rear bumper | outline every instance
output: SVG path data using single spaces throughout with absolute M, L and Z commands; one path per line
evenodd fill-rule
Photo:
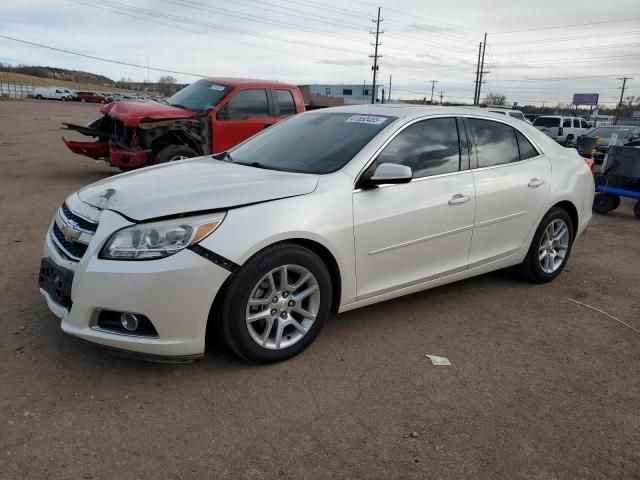
M 99 160 L 104 160 L 116 167 L 124 169 L 129 169 L 138 168 L 146 165 L 149 160 L 149 155 L 152 150 L 139 150 L 135 151 L 109 146 L 108 143 L 100 140 L 92 142 L 83 142 L 67 140 L 63 137 L 62 139 L 65 144 L 72 152 Z

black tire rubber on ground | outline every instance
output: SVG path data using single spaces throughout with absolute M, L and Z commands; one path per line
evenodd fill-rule
M 170 145 L 163 148 L 156 154 L 154 159 L 152 163 L 154 165 L 174 161 L 178 160 L 172 160 L 176 157 L 183 157 L 190 158 L 198 156 L 197 152 L 191 148 L 185 145 Z
M 616 195 L 612 195 L 613 200 L 614 204 L 612 210 L 613 210 L 617 209 L 620 205 L 621 201 L 620 197 Z
M 36 94 L 36 98 L 37 100 L 41 100 L 43 99 L 42 95 L 38 94 L 37 96 Z
M 80 101 L 83 103 L 87 102 L 86 101 L 83 97 Z
M 640 201 L 638 201 L 634 206 L 634 214 L 636 217 L 636 218 L 640 220 Z
M 597 213 L 601 214 L 605 214 L 611 211 L 615 208 L 615 201 L 613 196 L 602 193 L 599 193 L 595 195 L 592 209 Z
M 563 270 L 570 256 L 571 251 L 574 238 L 575 227 L 568 213 L 563 208 L 554 207 L 545 215 L 540 223 L 532 240 L 530 248 L 524 261 L 519 267 L 519 273 L 527 280 L 536 283 L 545 283 L 550 281 L 557 277 Z M 562 264 L 554 273 L 547 273 L 542 270 L 539 259 L 539 248 L 540 242 L 545 230 L 550 223 L 557 219 L 561 219 L 566 223 L 569 229 L 569 242 L 567 252 Z
M 281 243 L 265 249 L 254 256 L 239 269 L 231 280 L 221 305 L 219 318 L 212 320 L 221 322 L 221 330 L 224 341 L 234 353 L 248 361 L 258 363 L 271 363 L 281 361 L 299 354 L 313 342 L 322 328 L 330 312 L 332 295 L 332 284 L 330 275 L 325 264 L 315 253 L 299 245 L 288 243 Z M 320 290 L 320 305 L 316 319 L 308 332 L 296 343 L 287 348 L 279 350 L 270 350 L 260 346 L 252 340 L 246 326 L 246 305 L 254 287 L 263 276 L 273 269 L 286 264 L 297 264 L 307 269 L 316 277 Z
M 573 140 L 573 135 L 568 135 L 563 145 L 568 148 Z

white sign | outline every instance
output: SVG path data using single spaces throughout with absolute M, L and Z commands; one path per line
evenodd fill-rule
M 346 120 L 347 123 L 361 123 L 375 125 L 379 125 L 383 123 L 387 120 L 387 117 L 374 116 L 368 115 L 353 115 Z
M 209 88 L 213 90 L 220 91 L 224 90 L 227 87 L 220 85 L 216 85 L 214 84 L 209 87 Z

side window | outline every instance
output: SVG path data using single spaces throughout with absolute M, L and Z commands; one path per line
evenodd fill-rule
M 352 95 L 352 89 L 343 89 L 343 95 Z
M 252 117 L 256 117 L 269 116 L 269 111 L 266 90 L 262 89 L 254 89 L 252 90 L 245 90 L 241 91 L 231 98 L 225 107 L 226 113 L 222 119 L 229 120 L 243 120 Z
M 326 95 L 330 95 L 331 93 L 331 89 L 330 87 L 326 87 L 325 90 Z
M 564 119 L 563 122 L 563 128 L 571 128 L 572 126 L 571 119 Z
M 575 119 L 574 117 L 573 122 L 573 127 L 576 128 L 580 128 L 580 123 L 579 119 Z
M 279 114 L 283 116 L 288 115 L 293 115 L 296 113 L 294 100 L 292 93 L 288 90 L 276 90 L 276 98 L 279 108 Z
M 581 127 L 585 129 L 589 128 L 589 127 L 588 123 L 584 120 L 581 120 Z
M 522 133 L 516 130 L 516 135 L 519 148 L 520 156 L 520 160 L 524 160 L 535 157 L 539 155 L 538 151 L 535 148 L 526 138 Z
M 414 178 L 418 178 L 447 173 L 455 172 L 460 170 L 460 149 L 458 131 L 455 118 L 439 118 L 419 122 L 407 127 L 394 138 L 377 157 L 375 164 L 388 163 L 402 164 L 411 167 Z
M 510 126 L 505 124 L 489 120 L 475 119 L 469 119 L 470 130 L 475 142 L 477 159 L 479 167 L 485 167 L 510 163 L 519 161 L 520 157 L 514 129 Z

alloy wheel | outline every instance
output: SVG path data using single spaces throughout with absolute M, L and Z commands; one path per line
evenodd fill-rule
M 547 226 L 541 238 L 539 249 L 539 264 L 544 273 L 551 274 L 558 270 L 561 266 L 567 254 L 570 237 L 569 228 L 563 219 L 555 219 Z
M 278 350 L 284 349 L 300 341 L 310 330 L 317 317 L 320 307 L 320 289 L 316 277 L 307 269 L 301 266 L 288 264 L 277 267 L 263 276 L 253 289 L 249 297 L 246 308 L 246 326 L 253 341 L 265 349 Z

